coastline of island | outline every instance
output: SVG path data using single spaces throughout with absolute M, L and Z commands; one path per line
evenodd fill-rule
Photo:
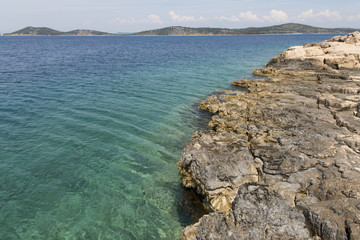
M 266 78 L 237 80 L 233 82 L 234 86 L 246 88 L 248 92 L 241 90 L 225 90 L 209 97 L 200 103 L 200 108 L 214 115 L 209 123 L 210 129 L 195 132 L 190 142 L 186 143 L 178 165 L 183 186 L 196 192 L 202 199 L 205 206 L 212 212 L 205 215 L 196 223 L 183 229 L 183 239 L 290 239 L 360 239 L 360 233 L 360 121 L 360 32 L 354 32 L 345 36 L 338 36 L 320 43 L 313 43 L 293 47 L 271 59 L 264 69 L 253 70 L 255 75 L 267 76 Z
M 60 31 L 45 27 L 35 27 L 29 26 L 11 33 L 2 34 L 2 36 L 223 36 L 246 35 L 270 35 L 303 34 L 344 34 L 349 32 L 360 31 L 359 29 L 347 28 L 324 28 L 294 23 L 288 23 L 286 24 L 277 25 L 266 27 L 252 27 L 239 29 L 219 28 L 201 27 L 203 28 L 194 28 L 178 26 L 174 26 L 158 29 L 151 30 L 132 33 L 124 33 L 120 34 L 116 33 L 110 33 L 92 30 L 79 29 L 67 32 Z
M 68 32 L 64 32 L 45 27 L 35 27 L 29 26 L 11 33 L 6 33 L 1 35 L 4 36 L 115 36 L 118 34 L 113 34 L 99 31 L 82 29 L 74 30 Z
M 224 28 L 212 28 L 206 27 L 198 28 L 194 28 L 178 26 L 173 26 L 159 29 L 144 31 L 136 33 L 130 34 L 133 36 L 225 36 L 248 35 L 276 35 L 299 34 L 345 34 L 349 32 L 359 31 L 359 29 L 345 28 L 327 28 L 315 27 L 307 25 L 295 23 L 285 23 L 287 24 L 276 25 L 265 27 L 252 27 L 236 29 Z

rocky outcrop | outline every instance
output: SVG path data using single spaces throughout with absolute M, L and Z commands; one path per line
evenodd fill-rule
M 193 189 L 201 196 L 212 213 L 204 216 L 195 224 L 184 229 L 184 239 L 360 239 L 360 94 L 360 33 L 356 32 L 343 37 L 336 37 L 323 43 L 309 44 L 299 47 L 293 47 L 271 60 L 264 69 L 254 71 L 254 73 L 268 76 L 262 79 L 236 80 L 233 85 L 249 90 L 229 90 L 209 97 L 200 104 L 201 108 L 214 114 L 210 123 L 211 130 L 196 132 L 190 142 L 186 144 L 181 159 L 178 163 L 184 186 Z
M 292 47 L 283 53 L 273 58 L 266 66 L 265 70 L 269 71 L 280 68 L 283 70 L 295 70 L 299 67 L 305 70 L 330 71 L 334 69 L 349 69 L 360 68 L 360 55 L 359 51 L 360 43 L 360 32 L 355 32 L 343 37 L 339 36 L 320 43 L 314 43 Z
M 293 208 L 289 207 L 277 192 L 263 185 L 253 184 L 247 184 L 240 187 L 236 198 L 233 203 L 233 208 L 230 212 L 218 211 L 205 216 L 195 225 L 185 230 L 185 234 L 190 238 L 211 240 L 226 239 L 260 239 L 264 238 L 289 239 L 310 238 L 309 232 L 306 228 L 304 215 L 301 212 Z

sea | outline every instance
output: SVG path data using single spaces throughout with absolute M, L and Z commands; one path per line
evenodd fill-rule
M 253 69 L 263 67 L 273 57 L 291 46 L 326 40 L 335 35 L 255 35 L 251 36 L 196 36 L 162 37 L 103 36 L 93 37 L 28 37 L 0 36 L 0 240 L 28 239 L 98 239 L 179 239 L 185 226 L 194 223 L 201 214 L 196 207 L 192 207 L 195 198 L 182 187 L 176 163 L 180 158 L 184 145 L 197 129 L 207 129 L 208 116 L 199 110 L 198 103 L 218 89 L 231 89 L 231 81 L 252 78 Z

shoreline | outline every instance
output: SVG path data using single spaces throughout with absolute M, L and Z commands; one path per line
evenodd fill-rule
M 264 79 L 236 80 L 232 85 L 248 89 L 248 93 L 236 90 L 228 90 L 220 94 L 212 95 L 200 103 L 200 108 L 213 114 L 209 130 L 197 131 L 186 145 L 178 165 L 184 187 L 191 189 L 201 196 L 212 212 L 202 217 L 198 222 L 184 229 L 183 239 L 270 239 L 274 237 L 285 239 L 293 237 L 297 239 L 360 239 L 360 233 L 360 182 L 360 103 L 360 33 L 356 32 L 343 37 L 335 37 L 328 41 L 290 48 L 269 61 L 264 69 L 254 70 L 254 74 L 268 76 Z

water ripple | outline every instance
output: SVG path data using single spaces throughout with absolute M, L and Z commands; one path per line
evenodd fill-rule
M 299 36 L 172 37 L 0 37 L 0 239 L 179 239 L 182 227 L 194 221 L 192 212 L 187 212 L 180 202 L 186 197 L 182 191 L 176 162 L 180 157 L 184 145 L 199 126 L 206 128 L 206 121 L 198 118 L 199 109 L 193 105 L 215 90 L 228 88 L 231 82 L 238 78 L 251 76 L 252 69 L 260 67 L 271 57 L 290 46 L 329 38 L 329 35 L 303 35 Z

